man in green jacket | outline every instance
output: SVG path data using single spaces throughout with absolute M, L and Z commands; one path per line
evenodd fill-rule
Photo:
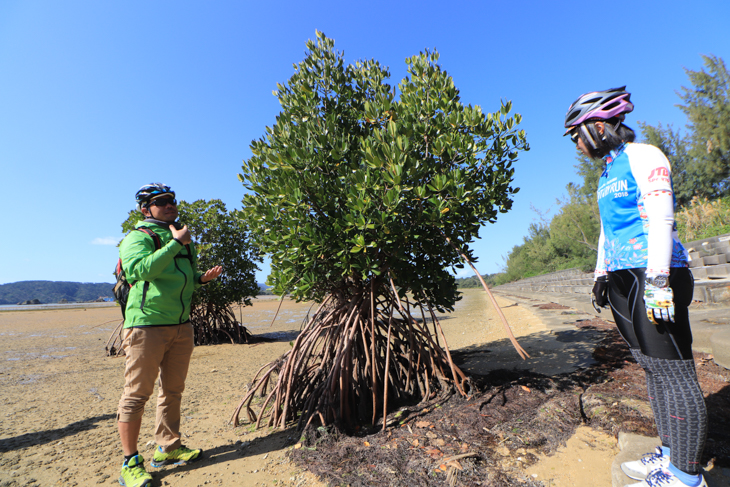
M 123 347 L 126 355 L 124 391 L 118 406 L 118 428 L 125 457 L 119 480 L 120 484 L 129 487 L 150 487 L 152 477 L 145 471 L 143 458 L 138 452 L 137 445 L 144 407 L 153 391 L 155 381 L 159 378 L 155 433 L 156 449 L 151 463 L 154 467 L 191 462 L 199 458 L 202 452 L 185 447 L 180 441 L 180 403 L 194 343 L 192 326 L 189 321 L 191 301 L 194 290 L 219 276 L 223 269 L 218 265 L 204 273 L 198 272 L 195 248 L 188 229 L 177 222 L 178 214 L 175 193 L 167 186 L 159 183 L 142 186 L 136 194 L 137 207 L 146 218 L 135 226 L 146 227 L 159 238 L 159 249 L 152 236 L 142 231 L 131 231 L 120 244 L 120 256 L 126 277 L 131 286 L 125 312 Z

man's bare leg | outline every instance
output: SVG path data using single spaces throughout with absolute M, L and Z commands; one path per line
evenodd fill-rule
M 124 455 L 127 456 L 131 455 L 138 451 L 138 445 L 137 445 L 142 421 L 140 417 L 139 421 L 125 422 L 118 421 L 118 429 L 123 449 Z

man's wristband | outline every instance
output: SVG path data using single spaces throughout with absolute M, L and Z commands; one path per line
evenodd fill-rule
M 184 246 L 184 244 L 177 238 L 173 238 L 173 240 L 177 242 L 182 246 Z

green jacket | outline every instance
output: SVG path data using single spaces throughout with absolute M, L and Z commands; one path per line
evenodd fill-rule
M 149 222 L 141 221 L 136 224 L 136 228 L 147 227 L 160 237 L 161 248 L 155 251 L 155 245 L 152 237 L 143 232 L 133 231 L 126 236 L 120 246 L 120 256 L 127 281 L 131 284 L 126 310 L 124 329 L 139 326 L 181 324 L 189 320 L 191 303 L 194 290 L 201 286 L 200 279 L 203 273 L 197 271 L 197 259 L 194 244 L 188 245 L 192 255 L 188 255 L 188 248 L 172 238 L 172 234 L 168 227 Z

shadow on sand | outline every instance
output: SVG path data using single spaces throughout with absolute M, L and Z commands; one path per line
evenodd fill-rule
M 62 428 L 50 430 L 28 433 L 15 437 L 0 439 L 0 452 L 4 453 L 9 451 L 22 449 L 33 446 L 38 446 L 62 439 L 66 437 L 75 435 L 81 432 L 98 428 L 98 423 L 114 419 L 117 414 L 107 414 L 86 419 L 72 423 Z

